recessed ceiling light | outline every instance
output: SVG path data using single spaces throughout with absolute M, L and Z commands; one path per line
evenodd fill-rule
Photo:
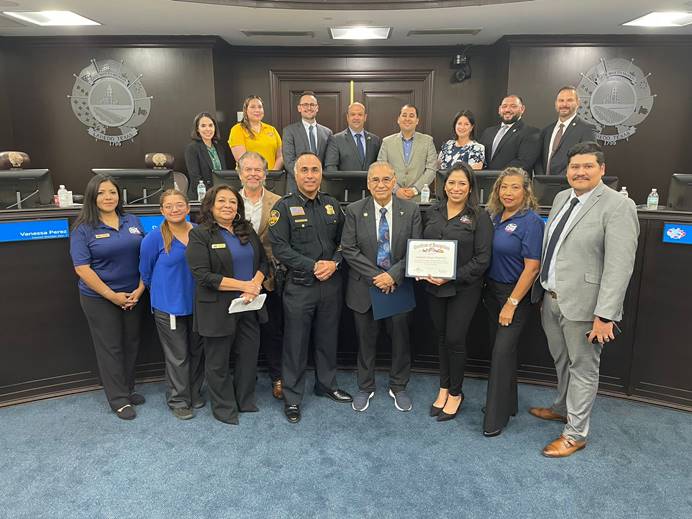
M 641 17 L 623 24 L 621 25 L 628 26 L 655 27 L 680 27 L 692 24 L 692 13 L 684 12 L 653 12 Z
M 379 27 L 357 26 L 351 27 L 330 27 L 330 35 L 333 40 L 362 40 L 387 39 L 391 32 L 391 27 Z
M 21 11 L 16 12 L 6 11 L 3 14 L 20 20 L 41 26 L 92 26 L 101 24 L 70 11 L 39 11 L 35 12 Z

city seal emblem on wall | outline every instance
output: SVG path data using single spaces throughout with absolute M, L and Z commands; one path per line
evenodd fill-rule
M 147 96 L 145 89 L 141 82 L 142 75 L 136 75 L 121 62 L 109 59 L 100 61 L 92 59 L 90 65 L 81 70 L 79 74 L 74 74 L 76 79 L 71 93 L 68 97 L 73 111 L 79 120 L 88 127 L 88 133 L 96 139 L 104 141 L 114 146 L 120 146 L 124 141 L 131 140 L 138 134 L 138 127 L 146 121 L 151 108 L 151 96 Z
M 581 73 L 582 79 L 577 89 L 581 104 L 577 115 L 595 127 L 597 139 L 607 145 L 614 145 L 620 140 L 627 139 L 636 132 L 636 126 L 644 121 L 652 109 L 655 95 L 651 94 L 647 78 L 650 74 L 645 75 L 640 68 L 634 65 L 633 61 L 615 57 L 615 59 L 602 59 L 585 74 Z

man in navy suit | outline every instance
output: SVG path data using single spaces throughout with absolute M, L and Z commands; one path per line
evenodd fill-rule
M 594 129 L 588 124 L 576 115 L 579 104 L 579 98 L 575 86 L 564 86 L 559 89 L 555 103 L 555 108 L 558 114 L 558 120 L 545 127 L 541 132 L 540 141 L 542 145 L 541 155 L 535 166 L 535 174 L 554 175 L 565 175 L 568 161 L 567 154 L 571 147 L 578 143 L 596 140 Z
M 349 104 L 346 115 L 348 125 L 347 129 L 334 135 L 329 141 L 325 158 L 325 167 L 327 171 L 367 171 L 370 165 L 376 161 L 380 149 L 381 141 L 378 136 L 364 130 L 364 126 L 367 119 L 366 107 L 360 101 Z
M 519 167 L 531 174 L 532 170 L 540 152 L 539 133 L 538 129 L 525 124 L 521 119 L 525 111 L 524 103 L 518 95 L 509 95 L 502 100 L 498 110 L 501 124 L 485 129 L 479 142 L 485 146 L 485 169 L 494 170 L 501 170 L 507 167 Z
M 305 91 L 300 97 L 297 109 L 301 116 L 301 120 L 284 128 L 282 139 L 284 163 L 287 174 L 287 192 L 296 192 L 294 169 L 297 157 L 306 152 L 312 152 L 324 163 L 327 145 L 332 133 L 330 129 L 317 123 L 316 118 L 319 108 L 317 100 L 313 92 Z

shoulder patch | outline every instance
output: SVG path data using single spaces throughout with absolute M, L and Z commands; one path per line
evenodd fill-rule
M 273 226 L 279 221 L 280 217 L 280 213 L 278 210 L 274 209 L 270 211 L 270 214 L 268 224 L 269 226 Z

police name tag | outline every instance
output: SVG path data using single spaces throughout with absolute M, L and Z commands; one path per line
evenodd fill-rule
M 224 243 L 212 243 L 211 246 L 212 249 L 222 249 L 226 248 L 226 244 Z

